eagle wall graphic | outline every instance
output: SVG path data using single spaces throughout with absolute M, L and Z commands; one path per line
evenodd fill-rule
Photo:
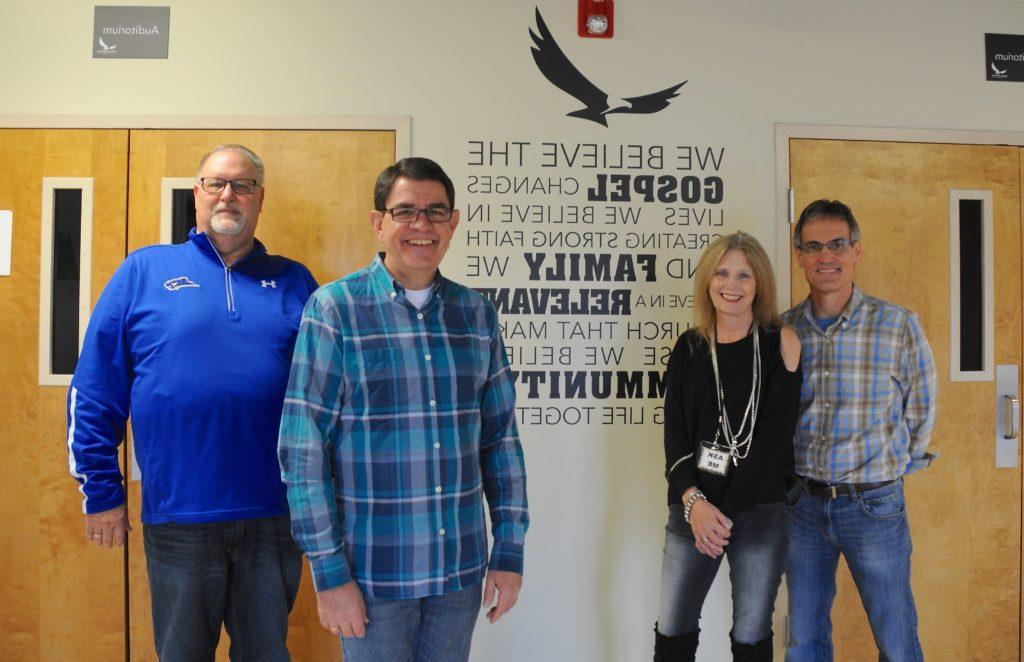
M 534 43 L 530 50 L 541 73 L 554 85 L 584 104 L 584 108 L 567 113 L 567 116 L 589 120 L 607 127 L 607 116 L 614 113 L 631 114 L 653 114 L 669 106 L 671 99 L 678 96 L 678 91 L 687 81 L 660 91 L 641 96 L 618 99 L 611 98 L 617 105 L 609 105 L 610 96 L 591 82 L 572 64 L 553 38 L 537 7 L 536 11 L 537 31 L 528 30 Z

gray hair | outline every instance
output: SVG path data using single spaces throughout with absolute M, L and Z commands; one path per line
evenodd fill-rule
M 215 147 L 203 156 L 198 167 L 196 176 L 197 182 L 204 165 L 208 159 L 215 154 L 224 151 L 234 151 L 239 153 L 246 157 L 253 165 L 257 172 L 257 184 L 262 186 L 264 179 L 264 165 L 262 159 L 254 152 L 250 149 L 240 144 L 223 144 Z

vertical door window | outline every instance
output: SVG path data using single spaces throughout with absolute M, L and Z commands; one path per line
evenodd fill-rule
M 93 178 L 43 178 L 41 231 L 39 380 L 41 385 L 68 385 L 77 364 L 80 345 L 88 321 L 90 302 Z
M 951 352 L 951 381 L 989 381 L 993 379 L 994 343 L 994 313 L 992 191 L 953 190 L 950 194 L 951 304 L 950 330 Z
M 194 180 L 190 178 L 168 178 L 161 179 L 161 243 L 171 243 L 176 244 L 183 243 L 188 240 L 188 233 L 190 229 L 196 226 L 193 188 Z

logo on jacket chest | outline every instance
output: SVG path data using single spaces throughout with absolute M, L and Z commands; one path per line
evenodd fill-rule
M 180 276 L 164 281 L 163 286 L 169 291 L 177 291 L 184 288 L 200 288 L 199 284 L 193 281 L 186 276 Z

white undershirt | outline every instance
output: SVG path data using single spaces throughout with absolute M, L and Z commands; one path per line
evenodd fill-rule
M 429 299 L 432 292 L 432 286 L 425 289 L 417 290 L 406 289 L 404 297 L 418 309 L 422 309 Z

